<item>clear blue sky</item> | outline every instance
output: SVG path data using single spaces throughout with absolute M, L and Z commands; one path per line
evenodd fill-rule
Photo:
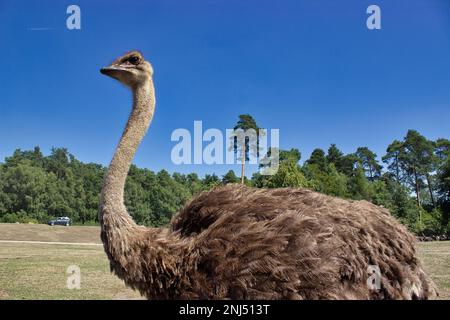
M 392 139 L 401 139 L 409 128 L 416 129 L 429 138 L 450 137 L 450 0 L 313 0 L 271 1 L 260 0 L 182 1 L 40 1 L 0 0 L 0 58 L 2 65 L 0 76 L 0 162 L 16 148 L 30 149 L 39 144 L 47 155 L 52 146 L 66 147 L 82 161 L 108 164 L 121 133 L 130 109 L 130 94 L 125 88 L 100 74 L 99 69 L 129 49 L 139 49 L 154 66 L 157 95 L 157 108 L 153 124 L 135 159 L 136 165 L 154 170 L 165 168 L 172 172 L 223 173 L 229 166 L 175 166 L 169 158 L 174 143 L 169 138 L 175 128 L 192 129 L 194 120 L 202 120 L 205 128 L 231 129 L 241 113 L 251 113 L 262 128 L 279 128 L 281 148 L 299 147 L 305 160 L 316 146 L 326 150 L 332 142 L 348 154 L 360 146 L 367 146 L 381 156 Z M 366 8 L 371 4 L 380 5 L 382 12 L 382 31 L 369 31 L 366 27 Z M 72 3 L 81 6 L 81 31 L 66 30 L 66 7 Z

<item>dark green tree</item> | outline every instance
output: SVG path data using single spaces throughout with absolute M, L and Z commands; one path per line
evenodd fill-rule
M 331 145 L 328 150 L 328 152 L 326 158 L 328 163 L 333 163 L 337 169 L 340 167 L 343 155 L 342 151 L 337 148 L 336 144 L 331 144 Z
M 387 164 L 388 170 L 398 183 L 400 183 L 403 181 L 402 172 L 403 171 L 402 164 L 402 159 L 404 150 L 403 143 L 395 139 L 387 148 L 386 155 L 382 157 L 383 162 Z
M 378 162 L 376 158 L 376 154 L 366 147 L 359 147 L 354 155 L 358 158 L 358 161 L 362 167 L 364 171 L 367 178 L 372 181 L 380 177 L 381 173 L 382 166 Z
M 432 183 L 430 177 L 430 173 L 433 169 L 435 161 L 434 152 L 434 144 L 415 130 L 409 130 L 403 142 L 403 150 L 400 155 L 400 161 L 408 178 L 407 180 L 414 190 L 418 206 L 422 205 L 420 194 L 422 186 L 425 186 L 424 179 L 427 181 L 430 197 L 433 207 L 435 207 L 435 203 Z
M 350 193 L 352 198 L 360 200 L 361 199 L 370 200 L 370 187 L 369 182 L 366 177 L 364 171 L 360 165 L 355 171 L 348 181 L 348 189 Z
M 219 185 L 221 181 L 217 175 L 215 174 L 206 174 L 202 182 L 204 189 L 207 190 L 211 189 L 214 187 Z
M 234 152 L 240 154 L 241 166 L 241 183 L 244 184 L 245 172 L 245 162 L 250 160 L 250 154 L 259 157 L 259 128 L 255 120 L 251 115 L 247 114 L 239 115 L 239 119 L 233 129 L 236 130 L 237 136 L 234 137 L 233 144 Z M 256 135 L 256 146 L 254 143 L 250 143 L 250 138 L 244 133 L 248 130 L 254 130 Z M 243 130 L 244 135 L 240 138 L 239 129 Z
M 239 178 L 236 175 L 233 170 L 229 170 L 223 177 L 222 179 L 222 183 L 225 184 L 233 183 L 237 183 L 239 182 Z
M 307 164 L 314 165 L 316 165 L 317 166 L 319 170 L 325 171 L 327 166 L 327 160 L 325 156 L 325 152 L 321 149 L 317 148 L 315 149 L 314 149 L 310 157 L 307 161 Z

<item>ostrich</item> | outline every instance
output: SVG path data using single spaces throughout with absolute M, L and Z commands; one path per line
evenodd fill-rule
M 237 184 L 226 185 L 198 195 L 173 217 L 169 228 L 149 228 L 137 225 L 127 212 L 124 202 L 124 186 L 132 159 L 151 122 L 155 106 L 154 88 L 152 79 L 153 69 L 140 52 L 132 51 L 118 58 L 109 66 L 101 69 L 101 73 L 116 79 L 131 89 L 133 96 L 133 107 L 126 126 L 110 165 L 102 187 L 99 215 L 101 226 L 101 238 L 113 272 L 128 285 L 149 299 L 427 299 L 436 295 L 435 286 L 423 270 L 416 254 L 414 237 L 384 209 L 365 201 L 349 201 L 321 194 L 305 189 L 286 188 L 280 189 L 256 189 Z M 370 265 L 379 268 L 379 286 L 375 288 L 369 285 Z

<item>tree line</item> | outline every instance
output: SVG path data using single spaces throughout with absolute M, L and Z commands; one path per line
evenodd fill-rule
M 360 147 L 353 153 L 345 154 L 333 143 L 327 150 L 315 149 L 307 160 L 300 164 L 301 154 L 298 149 L 279 150 L 280 164 L 278 172 L 270 177 L 255 173 L 249 180 L 243 175 L 243 182 L 248 185 L 261 188 L 304 187 L 326 194 L 348 199 L 366 200 L 389 209 L 393 215 L 417 234 L 432 235 L 450 232 L 449 216 L 450 208 L 450 141 L 446 139 L 429 140 L 415 130 L 409 130 L 403 140 L 393 140 L 379 162 L 375 153 L 366 147 Z M 0 165 L 0 222 L 45 223 L 55 216 L 69 216 L 75 224 L 96 224 L 100 190 L 107 168 L 98 164 L 81 162 L 65 148 L 53 148 L 48 156 L 44 155 L 38 146 L 33 150 L 23 151 L 18 149 Z M 125 191 L 125 204 L 137 223 L 152 226 L 166 225 L 174 213 L 188 200 L 200 192 L 228 183 L 239 183 L 241 179 L 231 170 L 221 177 L 213 174 L 201 178 L 196 174 L 169 173 L 165 170 L 155 172 L 132 165 L 127 179 Z

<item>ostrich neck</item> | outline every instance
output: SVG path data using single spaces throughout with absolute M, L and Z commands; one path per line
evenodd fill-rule
M 150 80 L 143 85 L 133 89 L 133 108 L 105 178 L 101 195 L 99 218 L 101 226 L 101 237 L 105 250 L 110 262 L 111 270 L 126 283 L 134 288 L 148 284 L 148 278 L 142 275 L 149 275 L 154 283 L 151 289 L 159 295 L 166 294 L 163 289 L 179 283 L 179 279 L 185 275 L 179 268 L 178 260 L 183 259 L 189 247 L 181 244 L 179 237 L 166 228 L 148 228 L 137 225 L 128 213 L 124 204 L 124 189 L 127 176 L 133 157 L 149 126 L 153 116 L 155 104 L 155 100 L 153 82 Z
M 149 126 L 153 116 L 155 105 L 155 100 L 153 83 L 151 79 L 133 89 L 133 107 L 126 126 L 112 160 L 105 178 L 101 195 L 101 208 L 99 214 L 99 219 L 102 226 L 102 230 L 113 229 L 124 227 L 132 227 L 136 226 L 126 209 L 124 203 L 124 192 L 125 184 L 129 169 L 136 151 L 146 132 Z

